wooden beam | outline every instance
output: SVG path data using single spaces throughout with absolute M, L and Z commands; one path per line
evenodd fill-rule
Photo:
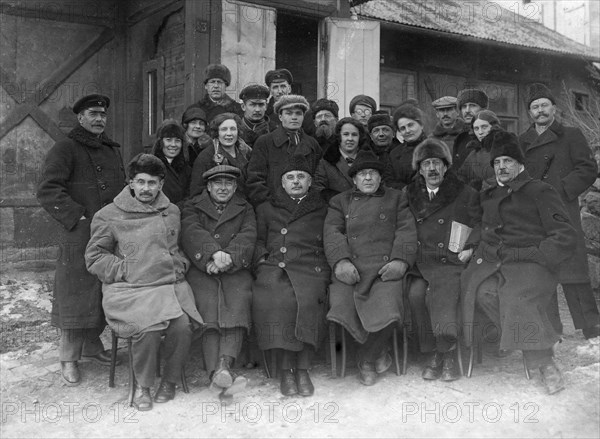
M 16 126 L 29 115 L 33 108 L 37 108 L 30 104 L 20 104 L 14 109 L 0 125 L 0 140 L 4 137 Z
M 74 10 L 75 5 L 79 5 L 79 9 L 83 3 L 71 2 L 65 4 L 70 10 L 60 10 L 60 3 L 52 3 L 48 2 L 46 8 L 44 2 L 30 3 L 38 6 L 37 8 L 21 6 L 4 2 L 0 2 L 0 14 L 2 14 L 36 20 L 44 20 L 84 24 L 89 25 L 109 27 L 113 26 L 116 17 L 110 15 L 100 16 L 92 13 L 88 14 L 81 14 L 78 10 Z M 102 5 L 110 6 L 105 2 L 90 3 L 97 6 Z
M 127 25 L 132 25 L 137 23 L 161 11 L 165 16 L 172 11 L 176 10 L 184 6 L 182 0 L 169 0 L 167 1 L 159 1 L 149 5 L 139 10 L 128 16 L 127 21 Z
M 22 102 L 21 97 L 17 90 L 21 87 L 17 86 L 16 75 L 12 72 L 8 72 L 0 65 L 0 83 L 5 91 L 10 96 L 19 104 Z M 7 87 L 6 84 L 13 84 L 16 88 L 11 87 Z
M 56 141 L 63 140 L 66 136 L 60 129 L 56 123 L 43 111 L 38 107 L 33 107 L 30 112 L 29 115 L 39 124 L 42 129 Z

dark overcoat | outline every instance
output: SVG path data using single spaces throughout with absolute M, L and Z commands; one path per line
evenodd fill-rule
M 173 162 L 170 165 L 166 159 L 161 157 L 161 160 L 165 163 L 166 171 L 162 191 L 169 199 L 173 203 L 180 207 L 183 205 L 183 201 L 188 197 L 192 170 L 189 164 L 186 162 L 181 163 L 180 166 L 174 166 Z
M 389 156 L 391 168 L 391 176 L 386 179 L 386 185 L 397 189 L 401 189 L 410 183 L 414 177 L 416 172 L 412 167 L 412 161 L 414 149 L 423 141 L 428 137 L 423 133 L 419 138 L 412 142 L 405 142 L 396 147 L 391 151 Z
M 437 123 L 429 137 L 438 139 L 446 143 L 451 152 L 452 151 L 454 142 L 457 136 L 465 130 L 465 124 L 463 120 L 459 118 L 452 127 L 448 129 L 443 127 L 440 122 Z
M 258 237 L 255 255 L 256 267 L 256 279 L 253 286 L 253 318 L 260 350 L 276 348 L 299 351 L 305 343 L 318 347 L 323 337 L 327 302 L 326 297 L 330 276 L 330 271 L 323 249 L 323 226 L 328 207 L 320 197 L 319 192 L 311 190 L 299 204 L 286 194 L 282 187 L 269 201 L 259 206 L 257 210 Z M 264 262 L 257 262 L 265 257 Z
M 328 202 L 334 196 L 340 193 L 353 188 L 354 184 L 352 179 L 348 174 L 349 166 L 342 156 L 338 146 L 332 146 L 324 151 L 323 157 L 319 162 L 314 178 L 314 188 L 321 193 L 322 198 Z
M 314 138 L 301 131 L 300 136 L 300 141 L 295 147 L 291 146 L 287 133 L 281 125 L 273 131 L 260 137 L 256 140 L 248 166 L 248 175 L 247 186 L 250 201 L 255 207 L 262 203 L 281 186 L 281 172 L 288 162 L 290 157 L 295 154 L 299 154 L 305 157 L 310 167 L 310 174 L 314 175 L 319 161 L 322 155 L 320 146 Z
M 220 215 L 216 209 L 208 192 L 204 192 L 186 201 L 182 213 L 182 234 L 181 245 L 193 264 L 187 274 L 187 279 L 193 289 L 197 307 L 208 328 L 230 328 L 237 327 L 250 328 L 250 321 L 252 275 L 250 270 L 256 238 L 256 222 L 253 209 L 244 199 L 235 194 Z M 228 253 L 233 261 L 233 266 L 228 272 L 210 275 L 206 272 L 206 266 L 215 252 L 220 250 Z
M 38 200 L 43 208 L 62 225 L 57 239 L 59 243 L 59 251 L 55 274 L 51 320 L 54 326 L 65 329 L 103 327 L 105 323 L 102 307 L 101 284 L 97 277 L 87 271 L 84 258 L 85 249 L 90 237 L 90 225 L 93 215 L 104 206 L 108 205 L 125 185 L 125 174 L 120 152 L 120 145 L 112 141 L 104 134 L 98 137 L 81 127 L 76 127 L 68 135 L 67 139 L 59 141 L 51 148 L 46 157 L 37 193 Z
M 206 122 L 209 123 L 216 116 L 223 113 L 233 113 L 242 116 L 243 112 L 239 103 L 232 99 L 229 95 L 225 94 L 223 102 L 218 104 L 210 99 L 211 98 L 206 93 L 199 101 L 191 106 L 199 107 L 206 113 Z
M 525 167 L 532 177 L 543 181 L 553 186 L 557 191 L 567 210 L 572 224 L 577 232 L 577 248 L 574 256 L 560 266 L 559 283 L 589 283 L 588 266 L 584 234 L 582 229 L 578 196 L 593 184 L 598 175 L 598 168 L 585 138 L 578 128 L 566 127 L 555 120 L 546 131 L 538 136 L 535 126 L 531 126 L 519 139 L 525 156 Z
M 498 272 L 501 278 L 498 291 L 501 331 L 500 348 L 510 350 L 537 350 L 549 348 L 559 339 L 546 314 L 547 305 L 557 287 L 557 270 L 561 263 L 572 256 L 576 243 L 576 233 L 570 222 L 565 208 L 553 187 L 530 177 L 527 171 L 523 171 L 514 180 L 503 187 L 495 185 L 480 192 L 480 203 L 482 208 L 481 239 L 468 266 L 461 276 L 461 305 L 467 346 L 471 345 L 471 329 L 474 323 L 474 314 L 477 290 L 484 280 Z
M 417 238 L 415 220 L 408 207 L 405 195 L 400 191 L 380 186 L 377 192 L 368 196 L 355 189 L 349 190 L 335 196 L 330 201 L 324 228 L 324 239 L 325 251 L 329 265 L 333 268 L 341 259 L 349 259 L 356 267 L 360 275 L 360 282 L 352 286 L 341 282 L 333 274 L 330 288 L 330 310 L 326 319 L 342 324 L 358 342 L 364 343 L 369 333 L 378 331 L 394 322 L 403 322 L 404 317 L 403 298 L 403 279 L 392 281 L 382 281 L 378 271 L 391 260 L 399 259 L 412 266 L 416 260 Z
M 457 316 L 458 303 L 460 296 L 460 276 L 465 266 L 458 258 L 458 254 L 448 250 L 453 222 L 461 223 L 473 229 L 470 242 L 476 241 L 481 215 L 478 192 L 458 179 L 450 169 L 446 173 L 435 198 L 430 200 L 424 178 L 420 175 L 405 189 L 410 209 L 414 216 L 417 224 L 418 254 L 416 264 L 422 276 L 427 282 L 426 302 L 435 336 L 448 335 L 456 338 L 459 327 Z

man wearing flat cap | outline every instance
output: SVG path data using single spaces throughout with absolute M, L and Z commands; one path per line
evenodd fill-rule
M 102 95 L 95 94 L 82 97 L 72 107 L 80 124 L 69 132 L 66 139 L 58 141 L 47 153 L 37 193 L 38 202 L 62 226 L 58 239 L 60 248 L 53 289 L 52 324 L 61 329 L 59 352 L 63 382 L 69 386 L 78 385 L 81 380 L 77 362 L 83 357 L 109 367 L 110 356 L 104 349 L 99 337 L 106 325 L 102 305 L 101 284 L 97 277 L 86 270 L 84 252 L 90 236 L 90 222 L 96 212 L 111 202 L 125 185 L 125 174 L 120 152 L 120 145 L 107 137 L 105 130 L 110 99 Z
M 487 95 L 483 90 L 477 89 L 462 89 L 457 96 L 457 106 L 465 123 L 463 132 L 459 133 L 456 137 L 453 144 L 453 165 L 455 169 L 459 169 L 471 150 L 466 147 L 469 142 L 477 140 L 472 130 L 471 125 L 472 120 L 480 111 L 488 108 L 489 100 Z
M 356 186 L 331 198 L 324 228 L 325 253 L 332 272 L 329 294 L 330 308 L 327 319 L 343 326 L 360 345 L 358 352 L 359 382 L 368 386 L 375 384 L 378 376 L 389 368 L 392 362 L 388 352 L 390 339 L 395 326 L 404 322 L 403 296 L 405 288 L 404 274 L 416 262 L 417 234 L 414 218 L 407 206 L 406 198 L 401 191 L 381 186 L 383 166 L 373 153 L 367 150 L 359 152 L 348 173 Z
M 272 122 L 266 114 L 267 102 L 270 93 L 267 87 L 260 85 L 249 85 L 242 90 L 239 96 L 242 101 L 241 107 L 243 112 L 243 116 L 238 135 L 245 141 L 248 146 L 253 147 L 257 138 L 274 130 L 278 124 L 275 120 Z
M 254 207 L 267 200 L 269 196 L 273 195 L 279 186 L 281 171 L 292 155 L 301 154 L 307 161 L 313 175 L 321 155 L 321 149 L 318 143 L 313 137 L 306 134 L 301 128 L 305 114 L 309 107 L 308 103 L 304 97 L 297 95 L 283 95 L 275 105 L 275 112 L 282 124 L 273 131 L 262 136 L 256 141 L 248 166 L 248 175 L 247 186 L 250 200 Z
M 268 202 L 257 207 L 258 238 L 254 257 L 256 279 L 253 285 L 253 319 L 259 347 L 262 351 L 274 349 L 278 352 L 281 378 L 280 390 L 283 395 L 312 396 L 314 388 L 308 373 L 315 350 L 321 345 L 325 331 L 326 294 L 330 276 L 330 270 L 324 255 L 322 233 L 327 206 L 318 193 L 311 188 L 312 181 L 310 165 L 302 155 L 293 155 L 281 170 L 280 185 Z
M 192 263 L 187 278 L 194 292 L 196 305 L 206 324 L 206 329 L 202 335 L 202 349 L 205 366 L 211 381 L 211 389 L 219 391 L 221 398 L 231 397 L 245 388 L 247 383 L 246 377 L 236 375 L 232 368 L 240 352 L 243 340 L 251 325 L 251 295 L 252 275 L 250 271 L 256 238 L 256 222 L 253 208 L 236 191 L 236 181 L 242 172 L 236 167 L 227 165 L 218 165 L 201 174 L 206 183 L 206 190 L 185 202 L 182 214 L 182 247 Z
M 267 71 L 265 78 L 265 83 L 269 89 L 271 97 L 268 101 L 266 115 L 277 120 L 277 115 L 273 108 L 275 104 L 282 96 L 290 94 L 292 91 L 291 85 L 293 82 L 293 77 L 290 71 L 284 68 Z
M 335 128 L 338 121 L 339 113 L 339 108 L 336 102 L 322 97 L 313 103 L 310 112 L 314 122 L 315 132 L 313 136 L 318 142 L 323 152 L 324 152 L 331 146 L 336 147 L 337 139 L 335 133 Z
M 542 380 L 549 395 L 564 389 L 564 382 L 560 372 L 553 360 L 553 347 L 560 338 L 549 319 L 546 311 L 551 298 L 555 293 L 558 281 L 557 273 L 560 265 L 571 257 L 576 245 L 576 233 L 569 220 L 568 214 L 559 196 L 552 186 L 532 178 L 523 166 L 524 160 L 516 135 L 505 132 L 494 137 L 490 153 L 490 165 L 494 170 L 496 182 L 479 193 L 482 212 L 481 233 L 474 253 L 468 266 L 461 276 L 461 304 L 466 346 L 472 346 L 475 330 L 485 336 L 486 327 L 474 322 L 475 308 L 483 312 L 494 324 L 500 335 L 500 350 L 522 350 L 526 366 L 530 373 L 539 368 Z M 469 236 L 467 247 L 472 244 Z
M 131 160 L 128 166 L 129 186 L 124 188 L 115 198 L 113 202 L 96 213 L 91 224 L 91 237 L 85 253 L 85 262 L 89 271 L 97 276 L 103 283 L 103 306 L 110 328 L 123 338 L 132 337 L 133 369 L 138 388 L 133 403 L 139 411 L 151 410 L 153 405 L 150 389 L 154 384 L 157 367 L 157 353 L 164 333 L 164 355 L 166 362 L 160 385 L 154 397 L 154 402 L 165 403 L 175 398 L 176 386 L 182 375 L 182 369 L 189 353 L 193 329 L 202 326 L 202 319 L 195 306 L 192 290 L 184 277 L 190 263 L 178 246 L 180 230 L 180 210 L 162 193 L 163 181 L 166 171 L 164 163 L 156 156 L 140 153 Z
M 192 106 L 200 107 L 206 114 L 206 122 L 209 123 L 216 115 L 224 113 L 234 113 L 241 116 L 243 113 L 240 104 L 227 95 L 226 88 L 231 84 L 231 73 L 227 66 L 220 64 L 211 64 L 206 67 L 204 74 L 204 85 L 206 92 L 202 99 Z
M 586 339 L 600 336 L 600 317 L 590 282 L 586 246 L 581 221 L 578 197 L 595 182 L 598 174 L 598 168 L 586 139 L 580 129 L 563 125 L 556 118 L 556 99 L 546 85 L 537 83 L 531 85 L 528 92 L 526 104 L 534 124 L 519 138 L 525 157 L 525 167 L 532 177 L 539 179 L 553 186 L 559 194 L 568 212 L 571 222 L 577 231 L 577 248 L 575 256 L 560 266 L 559 281 L 562 285 L 566 300 L 576 329 L 582 329 Z M 551 303 L 550 315 L 556 330 L 562 334 L 562 327 L 558 310 L 558 302 L 555 294 Z
M 377 108 L 376 101 L 372 97 L 362 94 L 360 94 L 352 98 L 349 105 L 349 110 L 351 117 L 357 120 L 367 128 L 368 121 Z
M 452 151 L 454 141 L 458 135 L 464 131 L 464 121 L 460 118 L 457 106 L 457 98 L 452 96 L 444 96 L 432 102 L 432 106 L 435 110 L 438 121 L 430 137 L 444 141 Z
M 185 131 L 185 134 L 187 147 L 184 148 L 184 157 L 191 167 L 200 153 L 207 147 L 212 145 L 212 141 L 209 135 L 206 133 L 208 124 L 206 114 L 200 107 L 190 106 L 184 112 L 182 116 L 182 125 Z

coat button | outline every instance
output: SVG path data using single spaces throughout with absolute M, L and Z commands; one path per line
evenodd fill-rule
M 444 224 L 444 219 L 440 218 L 439 220 L 438 218 L 438 223 L 440 224 Z
M 97 166 L 96 169 L 97 172 L 101 172 L 102 171 L 102 167 L 101 166 Z
M 315 268 L 315 272 L 320 273 L 322 270 L 320 267 L 316 266 Z
M 285 228 L 282 228 L 280 233 L 283 235 L 286 235 L 288 232 L 289 231 Z
M 175 235 L 176 234 L 176 230 L 175 229 L 171 229 L 170 233 L 172 234 L 170 235 Z
M 284 254 L 287 252 L 287 248 L 284 246 L 283 245 L 280 249 L 280 252 Z
M 196 253 L 194 257 L 195 257 L 196 260 L 200 260 L 202 256 L 201 253 Z
M 482 264 L 483 260 L 482 258 L 478 258 L 476 262 L 478 264 Z
M 279 262 L 278 264 L 279 268 L 285 268 L 286 266 L 287 265 L 283 262 Z
M 386 218 L 385 214 L 380 214 L 379 217 L 382 221 L 383 220 Z
M 102 184 L 100 187 L 101 190 L 106 190 L 107 186 L 106 184 Z
M 383 255 L 383 259 L 385 262 L 389 261 L 389 258 L 386 254 L 384 257 Z
M 440 248 L 444 248 L 444 244 L 441 242 L 436 245 Z
M 354 200 L 357 201 L 359 200 L 359 197 L 354 197 Z
M 423 222 L 423 218 L 422 220 L 421 218 L 417 220 L 418 225 L 419 224 L 422 224 Z
M 219 239 L 220 237 L 220 235 L 219 234 L 215 234 L 214 237 L 215 239 Z
M 441 262 L 445 264 L 447 261 L 447 259 L 446 258 L 442 258 L 441 261 Z

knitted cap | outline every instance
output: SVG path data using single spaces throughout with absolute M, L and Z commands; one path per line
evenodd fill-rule
M 412 167 L 415 171 L 419 168 L 421 161 L 432 158 L 438 158 L 443 160 L 448 168 L 452 163 L 452 155 L 446 143 L 440 140 L 433 138 L 428 138 L 419 144 L 415 149 L 413 153 L 412 163 Z

